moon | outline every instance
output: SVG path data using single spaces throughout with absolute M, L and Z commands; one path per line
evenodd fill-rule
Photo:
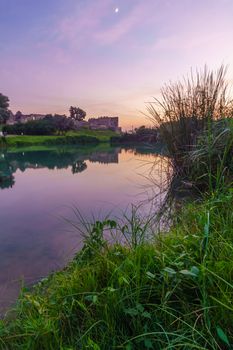
M 119 12 L 119 8 L 115 8 L 115 13 L 118 13 Z

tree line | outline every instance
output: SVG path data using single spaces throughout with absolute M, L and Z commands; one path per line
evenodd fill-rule
M 4 125 L 2 129 L 5 133 L 15 134 L 22 135 L 20 134 L 33 135 L 51 135 L 56 133 L 63 134 L 68 131 L 75 129 L 75 121 L 83 121 L 86 116 L 86 112 L 82 109 L 78 107 L 71 106 L 69 110 L 69 117 L 64 115 L 54 114 L 47 114 L 43 119 L 37 120 L 28 121 L 25 123 L 23 123 L 24 117 L 21 111 L 17 111 L 14 117 L 15 123 L 12 125 L 7 125 L 7 122 L 13 114 L 9 109 L 9 102 L 10 102 L 8 97 L 0 93 L 0 124 Z

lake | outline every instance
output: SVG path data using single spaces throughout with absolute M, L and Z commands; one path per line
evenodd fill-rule
M 7 180 L 0 183 L 0 264 L 1 268 L 0 283 L 0 310 L 4 310 L 15 301 L 21 284 L 31 285 L 51 272 L 63 267 L 81 246 L 82 242 L 80 234 L 67 220 L 78 221 L 73 212 L 74 207 L 78 208 L 87 221 L 97 218 L 103 218 L 110 213 L 111 218 L 122 216 L 123 212 L 129 213 L 131 203 L 137 205 L 141 204 L 141 211 L 146 213 L 150 210 L 156 211 L 158 202 L 147 201 L 159 194 L 160 186 L 155 186 L 154 178 L 159 184 L 161 180 L 161 163 L 158 149 L 138 147 L 132 147 L 128 149 L 101 144 L 95 147 L 74 147 L 30 149 L 19 149 L 8 151 L 0 151 L 0 174 L 7 176 Z M 163 199 L 160 195 L 159 201 Z

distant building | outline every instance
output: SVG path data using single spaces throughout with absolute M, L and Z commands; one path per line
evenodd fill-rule
M 117 117 L 112 117 L 102 116 L 104 117 L 94 118 L 90 118 L 88 121 L 88 122 L 90 129 L 97 130 L 111 130 L 120 132 L 121 130 L 121 128 L 119 126 L 119 118 Z
M 88 128 L 94 130 L 110 130 L 118 132 L 121 132 L 121 128 L 119 126 L 119 119 L 118 117 L 114 117 L 102 116 L 104 117 L 92 118 L 91 118 L 87 121 L 84 120 L 80 121 L 75 121 L 75 125 L 77 129 L 84 128 Z M 44 119 L 46 115 L 40 114 L 29 114 L 27 115 L 21 114 L 19 119 L 16 115 L 12 114 L 7 122 L 7 124 L 11 125 L 17 123 L 17 122 L 24 123 L 31 121 Z
M 84 121 L 76 121 L 75 124 L 77 129 L 83 128 L 88 128 L 94 130 L 110 130 L 118 132 L 121 132 L 121 128 L 119 126 L 119 118 L 117 117 L 113 117 L 103 116 L 105 117 L 91 118 L 87 121 L 83 120 Z
M 21 114 L 20 119 L 18 120 L 15 115 L 12 114 L 7 122 L 7 124 L 11 125 L 17 123 L 17 122 L 24 123 L 31 121 L 38 120 L 45 118 L 45 115 L 41 114 L 29 114 L 27 115 Z

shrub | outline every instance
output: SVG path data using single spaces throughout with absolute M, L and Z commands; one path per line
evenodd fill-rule
M 7 125 L 3 127 L 3 131 L 4 131 L 10 134 L 14 134 L 21 135 L 21 134 L 28 135 L 52 135 L 56 133 L 60 133 L 62 134 L 70 130 L 74 130 L 74 123 L 72 119 L 64 116 L 58 115 L 48 115 L 44 118 L 39 120 L 31 121 L 24 123 L 19 123 L 12 125 Z
M 23 124 L 19 123 L 12 125 L 7 125 L 3 127 L 3 131 L 9 133 L 7 134 L 26 135 L 51 135 L 55 133 L 56 132 L 56 128 L 53 124 L 48 122 L 45 120 L 40 120 L 38 121 L 30 121 L 26 123 Z

